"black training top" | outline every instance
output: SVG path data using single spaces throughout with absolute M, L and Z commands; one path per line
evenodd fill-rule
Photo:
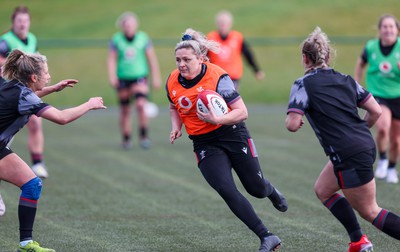
M 374 148 L 375 144 L 367 124 L 358 114 L 358 107 L 367 101 L 372 95 L 359 84 L 350 75 L 345 75 L 330 68 L 326 69 L 317 69 L 296 80 L 292 87 L 288 108 L 288 112 L 295 112 L 301 114 L 305 114 L 319 141 L 327 155 L 335 155 L 342 160 L 356 153 Z
M 0 150 L 4 149 L 15 134 L 28 122 L 29 118 L 33 113 L 38 116 L 51 106 L 45 103 L 29 88 L 16 80 L 5 82 L 0 86 Z

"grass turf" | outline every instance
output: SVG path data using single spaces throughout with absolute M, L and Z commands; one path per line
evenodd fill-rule
M 140 148 L 136 141 L 133 149 L 129 151 L 122 150 L 117 126 L 118 110 L 112 107 L 104 111 L 95 111 L 69 125 L 60 126 L 45 122 L 44 127 L 46 138 L 45 160 L 51 176 L 44 182 L 44 189 L 40 200 L 35 227 L 35 239 L 44 245 L 62 251 L 238 251 L 257 251 L 259 240 L 230 211 L 223 201 L 207 184 L 197 169 L 190 142 L 185 135 L 172 146 L 168 141 L 170 125 L 166 107 L 162 107 L 160 115 L 152 121 L 150 132 L 154 147 L 147 151 Z M 238 183 L 239 188 L 251 202 L 258 213 L 270 230 L 280 236 L 284 243 L 281 251 L 343 251 L 347 249 L 348 238 L 343 228 L 317 200 L 313 192 L 313 184 L 326 160 L 322 151 L 308 124 L 295 134 L 284 130 L 285 105 L 249 105 L 250 117 L 247 122 L 256 144 L 265 176 L 285 194 L 290 206 L 288 212 L 282 213 L 275 210 L 269 201 L 251 198 Z M 0 191 L 6 203 L 8 213 L 0 219 L 0 251 L 14 251 L 18 241 L 17 209 L 19 189 L 2 181 Z M 397 199 L 400 191 L 400 187 L 377 181 L 378 204 L 399 214 L 400 210 Z M 398 242 L 380 232 L 367 222 L 360 220 L 362 227 L 374 244 L 377 251 L 398 251 Z M 26 140 L 26 129 L 16 136 L 12 149 L 25 160 L 29 161 Z

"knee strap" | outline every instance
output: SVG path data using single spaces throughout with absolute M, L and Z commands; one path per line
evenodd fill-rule
M 33 200 L 37 200 L 40 198 L 42 187 L 42 180 L 39 178 L 37 177 L 33 179 L 26 183 L 20 188 L 22 192 L 21 193 L 21 197 Z
M 130 99 L 128 98 L 126 99 L 120 99 L 119 102 L 121 106 L 126 106 L 130 104 Z
M 134 96 L 135 99 L 141 98 L 142 97 L 147 99 L 148 95 L 147 97 L 147 94 L 143 93 L 135 93 Z

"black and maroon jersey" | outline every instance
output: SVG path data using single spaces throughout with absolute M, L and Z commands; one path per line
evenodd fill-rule
M 4 149 L 15 134 L 28 122 L 29 118 L 33 113 L 38 116 L 51 106 L 45 103 L 29 88 L 16 80 L 5 82 L 0 85 L 0 149 Z
M 375 144 L 367 124 L 358 114 L 358 107 L 368 100 L 372 95 L 359 84 L 350 75 L 345 75 L 330 68 L 326 69 L 317 69 L 296 80 L 291 89 L 290 99 L 287 112 L 295 112 L 306 116 L 309 122 L 327 155 L 336 155 L 341 159 L 343 159 L 357 153 L 374 148 Z

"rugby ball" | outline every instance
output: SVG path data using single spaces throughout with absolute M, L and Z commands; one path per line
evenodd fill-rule
M 197 101 L 197 111 L 200 111 L 204 113 L 209 113 L 208 104 L 211 104 L 214 113 L 218 116 L 220 116 L 228 113 L 228 107 L 225 101 L 222 97 L 221 95 L 214 91 L 210 90 L 204 90 L 198 94 Z

